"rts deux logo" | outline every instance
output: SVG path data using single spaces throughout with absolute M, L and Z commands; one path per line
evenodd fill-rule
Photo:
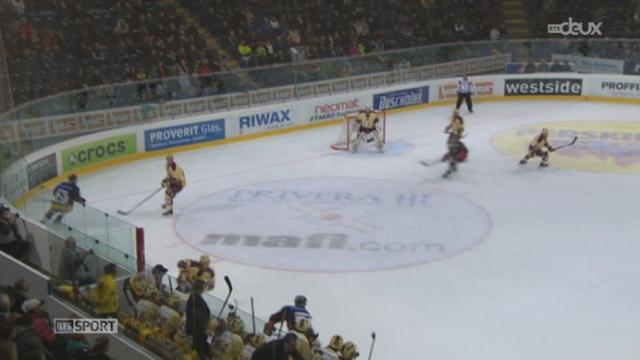
M 601 36 L 603 35 L 600 29 L 602 22 L 594 23 L 595 22 L 590 22 L 584 25 L 582 22 L 574 22 L 572 18 L 570 17 L 567 22 L 565 22 L 558 24 L 548 24 L 547 29 L 549 34 L 558 34 L 566 36 L 571 35 L 576 36 L 580 35 L 585 36 Z

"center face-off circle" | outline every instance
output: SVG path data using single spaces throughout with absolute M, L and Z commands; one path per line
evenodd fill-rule
M 614 173 L 640 174 L 640 122 L 588 121 L 572 121 L 570 122 L 544 123 L 530 124 L 508 129 L 497 134 L 492 141 L 495 148 L 515 159 L 520 159 L 526 154 L 528 146 L 535 136 L 545 127 L 549 129 L 549 143 L 556 147 L 570 142 L 574 136 L 578 136 L 578 141 L 572 146 L 551 153 L 550 162 L 553 166 L 579 170 Z
M 287 180 L 249 185 L 220 192 L 196 201 L 177 217 L 175 227 L 177 234 L 192 246 L 219 258 L 256 266 L 288 270 L 324 272 L 340 272 L 378 270 L 408 266 L 438 260 L 466 250 L 483 239 L 490 229 L 490 221 L 486 212 L 470 201 L 453 194 L 438 191 L 422 186 L 368 179 L 333 178 Z

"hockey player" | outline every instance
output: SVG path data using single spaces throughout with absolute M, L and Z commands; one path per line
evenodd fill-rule
M 457 163 L 466 161 L 468 150 L 461 140 L 464 135 L 464 120 L 459 114 L 457 110 L 454 110 L 449 125 L 446 127 L 444 132 L 449 135 L 447 142 L 448 152 L 443 157 L 442 162 L 449 161 L 449 167 L 443 176 L 445 179 L 453 172 L 457 171 Z
M 312 347 L 312 341 L 309 337 L 308 334 L 313 331 L 311 329 L 311 322 L 307 319 L 299 319 L 290 333 L 296 335 L 297 339 L 298 339 L 296 347 L 297 352 L 301 355 L 304 360 L 313 360 Z
M 288 329 L 293 330 L 297 322 L 301 319 L 305 319 L 311 321 L 312 317 L 306 308 L 307 300 L 305 296 L 301 295 L 297 295 L 294 300 L 294 305 L 289 305 L 285 306 L 277 312 L 271 315 L 268 322 L 265 325 L 264 332 L 268 337 L 272 334 L 275 324 L 285 321 Z
M 186 186 L 186 179 L 184 171 L 180 166 L 175 163 L 173 155 L 169 154 L 166 158 L 166 177 L 162 180 L 161 185 L 165 190 L 165 202 L 162 207 L 165 209 L 163 215 L 173 215 L 173 200 L 178 193 Z
M 316 349 L 314 351 L 314 360 L 340 360 L 340 352 L 344 344 L 343 338 L 339 335 L 334 335 L 330 340 L 330 342 L 328 346 L 324 348 Z
M 192 282 L 198 279 L 202 280 L 205 285 L 205 291 L 210 291 L 214 289 L 215 285 L 215 272 L 210 266 L 210 259 L 208 255 L 201 255 L 198 261 L 190 259 L 180 260 L 177 265 L 181 273 L 184 271 L 187 272 L 187 281 Z
M 458 110 L 454 110 L 452 115 L 450 121 L 449 125 L 444 130 L 445 134 L 449 134 L 451 139 L 453 135 L 459 139 L 464 138 L 464 120 L 459 114 Z
M 80 190 L 77 184 L 77 176 L 74 174 L 70 174 L 67 182 L 63 182 L 56 186 L 53 191 L 53 199 L 50 208 L 45 215 L 45 217 L 40 221 L 43 223 L 47 223 L 55 216 L 54 223 L 59 223 L 65 215 L 73 210 L 74 202 L 77 202 L 85 206 L 86 201 L 80 194 Z
M 519 163 L 521 165 L 525 165 L 530 158 L 535 157 L 541 157 L 542 160 L 539 166 L 542 167 L 548 167 L 549 152 L 552 152 L 556 150 L 548 143 L 548 128 L 543 128 L 540 134 L 536 136 L 530 144 L 528 148 L 529 151 Z
M 234 314 L 230 312 L 226 322 L 219 321 L 219 324 L 226 324 L 215 330 L 215 334 L 212 338 L 211 351 L 211 360 L 241 360 L 244 343 L 241 336 L 244 331 L 244 322 Z
M 150 270 L 140 272 L 130 277 L 124 281 L 122 286 L 124 297 L 128 304 L 131 306 L 143 298 L 150 301 L 159 302 L 161 298 L 163 288 L 162 279 L 168 271 L 163 265 L 157 264 Z
M 242 354 L 242 360 L 250 360 L 255 350 L 259 348 L 266 343 L 266 337 L 261 333 L 259 334 L 252 334 L 247 337 L 245 343 Z
M 384 149 L 384 145 L 377 127 L 380 120 L 376 112 L 373 112 L 368 105 L 364 110 L 359 112 L 356 120 L 357 124 L 357 137 L 354 142 L 353 147 L 353 151 L 356 151 L 361 142 L 370 142 L 375 140 L 376 146 L 381 153 Z

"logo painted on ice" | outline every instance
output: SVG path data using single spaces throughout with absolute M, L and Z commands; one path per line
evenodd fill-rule
M 325 272 L 341 272 L 379 270 L 414 265 L 442 259 L 465 250 L 482 240 L 489 230 L 490 222 L 486 212 L 471 202 L 456 196 L 420 186 L 367 179 L 322 178 L 289 180 L 245 186 L 221 192 L 201 199 L 183 211 L 176 220 L 175 229 L 179 236 L 193 246 L 219 258 L 262 267 L 302 271 Z M 469 226 L 456 226 L 462 217 Z
M 518 159 L 524 154 L 530 141 L 544 126 L 550 130 L 549 141 L 552 145 L 558 145 L 570 142 L 577 135 L 579 139 L 576 144 L 553 153 L 551 159 L 551 163 L 556 166 L 580 170 L 619 173 L 640 173 L 640 122 L 608 122 L 586 121 L 575 121 L 573 122 L 537 124 L 509 129 L 498 134 L 493 139 L 493 144 L 499 150 Z
M 244 129 L 262 127 L 269 129 L 270 128 L 275 128 L 282 127 L 285 125 L 293 124 L 291 117 L 292 108 L 281 110 L 241 116 L 239 118 L 239 124 L 240 130 Z
M 558 24 L 548 24 L 548 30 L 547 28 L 549 34 L 558 34 L 566 36 L 571 35 L 575 36 L 579 35 L 586 36 L 590 36 L 594 35 L 601 36 L 603 35 L 600 29 L 602 22 L 595 23 L 591 22 L 587 23 L 585 28 L 582 22 L 573 22 L 573 20 L 570 16 L 568 20 L 569 21 Z

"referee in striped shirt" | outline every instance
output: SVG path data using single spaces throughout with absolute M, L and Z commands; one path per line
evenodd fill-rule
M 472 106 L 471 95 L 473 83 L 469 80 L 465 74 L 462 79 L 458 81 L 457 97 L 456 106 L 456 111 L 460 108 L 463 99 L 465 100 L 469 113 L 473 113 Z

